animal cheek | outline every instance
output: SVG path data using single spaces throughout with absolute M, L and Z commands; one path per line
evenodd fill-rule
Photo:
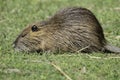
M 38 32 L 34 32 L 30 31 L 29 36 L 29 37 L 33 37 L 38 35 Z

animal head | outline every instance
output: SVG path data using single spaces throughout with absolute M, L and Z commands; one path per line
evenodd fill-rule
M 24 29 L 14 42 L 13 45 L 14 49 L 17 51 L 34 52 L 32 51 L 41 51 L 45 49 L 45 47 L 44 43 L 48 40 L 48 36 L 51 34 L 50 29 L 48 33 L 49 25 L 48 27 L 44 21 L 41 22 L 37 22 L 27 26 L 28 27 Z

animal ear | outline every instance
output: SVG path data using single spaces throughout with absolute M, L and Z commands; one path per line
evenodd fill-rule
M 35 32 L 39 30 L 38 26 L 34 25 L 31 27 L 31 29 L 34 33 Z

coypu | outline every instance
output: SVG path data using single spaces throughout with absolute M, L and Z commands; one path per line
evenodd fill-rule
M 59 11 L 53 16 L 50 18 L 46 20 L 34 23 L 28 26 L 27 27 L 27 28 L 22 31 L 22 32 L 17 38 L 14 42 L 14 47 L 16 51 L 35 52 L 55 52 L 59 51 L 68 52 L 76 52 L 76 51 L 88 53 L 93 52 L 114 52 L 118 53 L 120 52 L 120 48 L 118 48 L 107 43 L 103 33 L 103 30 L 100 24 L 94 15 L 91 11 L 85 8 L 75 7 L 71 7 L 73 8 L 66 8 Z

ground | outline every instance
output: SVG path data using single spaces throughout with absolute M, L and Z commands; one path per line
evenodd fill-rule
M 68 0 L 0 0 L 0 80 L 68 80 L 116 80 L 120 80 L 120 54 L 116 54 L 112 53 L 111 54 L 105 53 L 93 53 L 89 54 L 79 53 L 74 53 L 54 54 L 51 53 L 49 54 L 44 53 L 43 55 L 36 53 L 27 54 L 22 52 L 14 52 L 13 48 L 12 47 L 12 43 L 18 35 L 25 27 L 28 24 L 38 21 L 44 20 L 50 16 L 52 16 L 57 11 L 62 8 L 67 7 L 78 6 L 87 8 L 92 11 L 100 22 L 104 30 L 104 33 L 107 40 L 112 44 L 116 46 L 120 47 L 120 0 Z

